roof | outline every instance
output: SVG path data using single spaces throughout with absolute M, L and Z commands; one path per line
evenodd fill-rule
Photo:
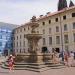
M 69 7 L 65 8 L 62 10 L 52 13 L 46 15 L 39 18 L 38 17 L 38 21 L 44 19 L 45 19 L 51 16 L 62 13 L 69 10 L 74 9 L 75 9 L 75 6 L 71 6 L 73 7 Z
M 62 10 L 52 13 L 50 13 L 46 15 L 36 19 L 38 20 L 36 21 L 39 21 L 47 18 L 57 14 L 60 14 L 66 11 L 73 9 L 75 9 L 75 6 L 71 6 L 73 7 L 69 7 L 65 8 Z M 26 26 L 31 25 L 29 23 L 31 22 L 28 22 L 24 24 L 16 28 L 16 29 Z

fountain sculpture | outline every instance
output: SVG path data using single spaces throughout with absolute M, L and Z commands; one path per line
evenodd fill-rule
M 29 24 L 30 28 L 31 26 L 31 33 L 30 34 L 26 34 L 26 38 L 28 41 L 29 49 L 28 53 L 21 53 L 16 55 L 15 60 L 15 66 L 14 64 L 16 70 L 17 69 L 23 69 L 35 71 L 39 72 L 39 69 L 48 69 L 44 67 L 50 66 L 48 65 L 53 63 L 51 61 L 51 57 L 50 53 L 42 53 L 39 49 L 38 43 L 41 38 L 42 38 L 42 34 L 37 33 L 37 31 L 35 30 L 39 25 L 37 22 L 36 18 L 37 17 L 33 16 L 30 23 Z M 3 68 L 9 68 L 5 66 L 7 65 L 8 66 L 6 62 L 3 67 L 2 65 Z
M 39 34 L 36 30 L 36 29 L 39 25 L 37 22 L 36 18 L 37 17 L 33 16 L 29 24 L 27 25 L 30 26 L 31 30 L 31 32 L 25 35 L 27 40 L 28 40 L 28 44 L 29 48 L 28 53 L 22 53 L 21 55 L 21 53 L 18 55 L 22 57 L 24 62 L 27 63 L 37 63 L 35 64 L 41 63 L 45 63 L 43 62 L 48 61 L 49 58 L 50 60 L 50 53 L 42 53 L 40 49 L 39 51 L 39 48 L 38 43 L 41 38 L 42 38 L 42 34 Z M 47 59 L 46 60 L 46 58 L 47 58 Z
M 21 53 L 16 55 L 15 60 L 14 69 L 21 70 L 29 70 L 38 72 L 46 70 L 52 68 L 50 67 L 54 68 L 52 67 L 57 67 L 61 66 L 62 68 L 62 65 L 57 64 L 53 64 L 52 59 L 52 55 L 49 54 L 51 53 L 44 53 L 40 52 L 38 44 L 39 40 L 42 38 L 42 34 L 37 33 L 37 31 L 35 30 L 39 25 L 36 20 L 36 18 L 37 17 L 33 16 L 30 23 L 29 24 L 30 28 L 31 26 L 31 33 L 30 34 L 26 34 L 26 38 L 28 41 L 29 49 L 28 53 Z M 7 62 L 6 62 L 1 66 L 4 68 L 8 69 L 9 67 L 7 66 L 9 66 Z
M 42 38 L 42 34 L 38 34 L 35 29 L 35 27 L 36 29 L 39 25 L 36 20 L 36 17 L 34 15 L 31 20 L 31 24 L 30 22 L 29 25 L 31 28 L 31 33 L 30 34 L 26 34 L 26 39 L 27 37 L 29 47 L 29 51 L 30 55 L 28 60 L 30 63 L 35 62 L 33 63 L 40 62 L 42 61 L 42 56 L 39 54 L 41 54 L 38 49 L 38 41 Z

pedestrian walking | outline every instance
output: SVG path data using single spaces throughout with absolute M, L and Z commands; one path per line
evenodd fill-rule
M 14 64 L 14 59 L 12 55 L 10 55 L 8 59 L 9 69 L 9 71 L 13 70 Z
M 74 60 L 74 54 L 71 50 L 70 54 L 68 64 L 69 67 L 72 67 Z
M 67 52 L 64 52 L 64 62 L 67 67 L 68 65 L 68 60 L 69 56 Z

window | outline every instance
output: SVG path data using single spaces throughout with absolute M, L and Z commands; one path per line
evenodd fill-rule
M 0 31 L 1 33 L 1 29 L 0 27 Z
M 75 13 L 72 13 L 72 17 L 75 17 Z
M 26 30 L 24 27 L 24 32 Z
M 45 29 L 43 29 L 43 34 L 45 34 Z
M 21 46 L 21 40 L 20 42 L 20 48 Z
M 25 50 L 24 48 L 24 52 L 25 54 Z
M 11 33 L 13 31 L 9 30 L 4 30 L 8 33 Z
M 17 35 L 17 39 L 18 41 L 18 37 Z
M 52 37 L 49 37 L 49 45 L 52 45 Z
M 29 27 L 28 25 L 28 29 L 29 31 Z
M 8 40 L 8 36 L 6 36 L 6 40 Z
M 15 40 L 15 37 L 12 38 Z
M 1 53 L 1 49 L 0 51 Z
M 43 45 L 47 44 L 46 43 L 46 41 L 44 37 L 43 39 Z
M 9 40 L 11 38 L 8 36 L 6 36 L 6 40 Z
M 73 34 L 74 40 L 75 43 L 75 33 Z
M 59 32 L 59 28 L 60 27 L 56 26 L 56 32 Z
M 25 39 L 25 35 L 24 33 L 24 37 Z
M 21 36 L 20 34 L 20 38 L 21 40 Z
M 51 34 L 51 28 L 49 28 L 49 34 Z
M 22 28 L 21 27 L 20 32 L 22 32 Z
M 39 31 L 36 32 L 39 33 Z
M 66 15 L 64 15 L 63 18 L 64 21 L 66 19 Z
M 75 21 L 73 24 L 73 29 L 75 29 Z
M 18 34 L 18 30 L 17 28 L 17 32 Z
M 25 46 L 25 40 L 24 42 L 24 48 Z
M 58 22 L 58 18 L 56 18 L 55 21 Z
M 0 35 L 0 39 L 2 39 L 2 35 Z
M 65 51 L 69 51 L 69 46 L 65 46 Z
M 64 35 L 64 43 L 69 43 L 68 36 L 69 35 Z
M 2 42 L 0 42 L 0 46 L 2 46 Z
M 21 50 L 20 48 L 20 52 L 21 54 Z
M 43 25 L 45 25 L 45 22 L 42 22 Z
M 56 36 L 56 44 L 60 44 L 60 36 Z
M 17 48 L 18 46 L 18 41 L 17 43 Z
M 15 41 L 13 44 L 14 48 L 15 46 Z
M 49 20 L 49 25 L 51 22 L 51 20 Z
M 65 24 L 64 27 L 64 31 L 67 31 L 67 24 Z
M 17 51 L 18 53 L 18 48 Z
M 13 40 L 15 38 L 11 37 L 10 36 L 10 40 Z

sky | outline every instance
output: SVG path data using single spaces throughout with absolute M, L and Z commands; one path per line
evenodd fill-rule
M 57 10 L 57 8 L 58 0 L 0 0 L 0 22 L 4 22 L 9 23 L 20 25 L 30 21 L 31 17 L 34 16 L 39 17 L 39 15 L 46 15 L 47 12 L 52 12 L 50 13 L 58 11 Z M 67 1 L 69 5 L 70 0 L 67 0 Z M 74 3 L 75 5 L 75 0 L 72 0 Z

